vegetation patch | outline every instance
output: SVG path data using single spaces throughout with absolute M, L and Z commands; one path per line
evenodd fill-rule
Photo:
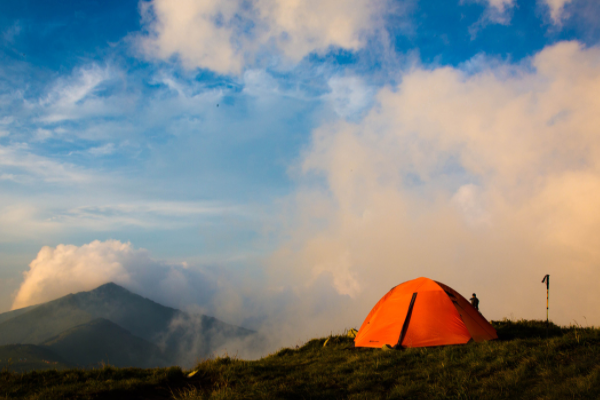
M 433 348 L 416 348 L 399 351 L 354 348 L 352 339 L 341 335 L 312 340 L 296 350 L 287 348 L 256 361 L 246 361 L 224 356 L 200 362 L 192 371 L 182 371 L 178 368 L 162 369 L 103 368 L 96 370 L 75 370 L 20 373 L 5 371 L 0 375 L 0 398 L 46 399 L 61 398 L 71 399 L 126 398 L 217 399 L 426 399 L 595 399 L 600 398 L 600 330 L 595 328 L 546 326 L 544 321 L 501 321 L 492 323 L 499 333 L 499 340 L 465 345 Z

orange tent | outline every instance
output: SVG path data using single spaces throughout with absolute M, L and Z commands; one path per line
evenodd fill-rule
M 420 347 L 463 344 L 473 340 L 477 342 L 488 340 L 497 339 L 497 333 L 488 321 L 463 297 L 450 287 L 430 279 L 421 277 L 401 284 L 391 289 L 373 308 L 361 326 L 355 340 L 355 347 L 381 347 L 386 344 L 393 347 Z

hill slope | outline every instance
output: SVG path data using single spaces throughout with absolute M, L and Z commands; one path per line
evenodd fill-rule
M 131 366 L 142 367 L 155 367 L 171 365 L 169 361 L 165 360 L 159 348 L 155 345 L 131 334 L 129 332 L 108 320 L 100 318 L 67 330 L 55 337 L 44 342 L 40 345 L 49 349 L 74 364 L 85 367 L 90 366 L 97 366 L 101 362 L 119 367 L 127 367 Z
M 36 305 L 32 306 L 31 306 L 15 310 L 9 311 L 8 312 L 0 313 L 0 323 L 1 323 L 8 320 L 25 313 L 31 311 L 32 309 L 36 307 Z
M 47 348 L 34 345 L 18 345 L 12 345 L 0 346 L 0 369 L 9 369 L 18 372 L 22 372 L 34 370 L 63 369 L 72 368 L 73 364 L 67 362 L 66 360 Z
M 386 351 L 378 349 L 354 349 L 352 339 L 342 336 L 314 339 L 298 349 L 285 349 L 256 361 L 235 360 L 228 357 L 208 360 L 197 365 L 193 376 L 187 379 L 179 368 L 138 370 L 108 368 L 92 371 L 45 372 L 34 374 L 21 374 L 0 373 L 0 385 L 6 398 L 39 399 L 75 399 L 84 398 L 107 399 L 199 399 L 216 398 L 239 399 L 366 399 L 548 399 L 599 399 L 600 392 L 600 329 L 571 327 L 563 329 L 552 325 L 546 340 L 545 323 L 532 321 L 493 323 L 501 340 L 453 346 Z

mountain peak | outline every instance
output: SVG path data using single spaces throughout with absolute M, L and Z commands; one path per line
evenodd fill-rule
M 0 323 L 0 345 L 20 343 L 45 344 L 51 343 L 61 349 L 60 353 L 66 355 L 84 366 L 93 359 L 98 361 L 106 358 L 106 354 L 112 354 L 110 361 L 117 361 L 117 356 L 109 351 L 109 347 L 114 345 L 118 348 L 117 355 L 125 357 L 124 352 L 133 352 L 136 356 L 123 361 L 123 365 L 141 366 L 150 365 L 147 357 L 142 355 L 157 354 L 156 361 L 161 357 L 155 345 L 159 344 L 164 347 L 165 357 L 191 366 L 198 357 L 204 357 L 222 346 L 230 339 L 238 340 L 251 335 L 252 331 L 226 324 L 212 317 L 202 316 L 201 323 L 197 322 L 195 317 L 173 308 L 167 307 L 132 292 L 110 281 L 90 291 L 71 294 L 49 302 L 38 305 Z M 89 361 L 74 357 L 79 354 L 95 354 Z M 94 350 L 96 344 L 102 349 L 99 353 Z
M 75 295 L 82 299 L 84 298 L 89 299 L 103 299 L 104 302 L 108 301 L 111 302 L 120 301 L 142 303 L 146 304 L 146 306 L 156 307 L 170 310 L 169 312 L 177 312 L 179 311 L 168 306 L 164 306 L 148 298 L 133 292 L 119 285 L 112 282 L 108 282 L 92 290 L 84 292 L 80 292 Z
M 103 284 L 92 290 L 91 291 L 91 292 L 98 291 L 116 291 L 114 290 L 129 292 L 128 290 L 121 286 L 116 284 L 113 282 L 109 282 L 104 284 Z

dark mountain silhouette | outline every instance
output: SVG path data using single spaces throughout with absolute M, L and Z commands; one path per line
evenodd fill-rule
M 79 348 L 84 351 L 86 340 L 92 337 L 99 341 L 104 341 L 103 350 L 112 349 L 113 345 L 125 349 L 128 345 L 140 350 L 143 346 L 141 342 L 132 339 L 142 339 L 148 344 L 156 345 L 162 352 L 162 356 L 155 356 L 155 350 L 147 350 L 153 355 L 150 359 L 134 357 L 135 351 L 128 356 L 124 355 L 122 359 L 125 367 L 125 360 L 136 361 L 129 366 L 145 366 L 149 362 L 162 361 L 188 365 L 197 359 L 206 357 L 232 340 L 239 340 L 253 335 L 253 331 L 230 325 L 206 315 L 190 315 L 174 308 L 167 307 L 133 293 L 113 283 L 108 283 L 88 292 L 82 292 L 65 296 L 55 300 L 28 308 L 0 314 L 0 345 L 17 344 L 32 344 L 39 345 L 53 341 L 62 354 L 77 354 L 66 347 L 77 338 Z M 82 364 L 106 361 L 105 353 L 99 360 L 89 354 L 81 355 L 80 361 L 85 358 L 85 362 L 73 362 Z M 114 340 L 119 343 L 111 344 L 109 340 Z M 99 318 L 106 322 L 97 322 Z
M 71 328 L 44 342 L 41 346 L 49 349 L 71 362 L 83 367 L 96 366 L 101 362 L 119 367 L 135 366 L 142 367 L 160 367 L 170 365 L 169 361 L 165 359 L 159 347 L 141 338 L 135 336 L 107 319 L 99 318 L 88 323 Z

